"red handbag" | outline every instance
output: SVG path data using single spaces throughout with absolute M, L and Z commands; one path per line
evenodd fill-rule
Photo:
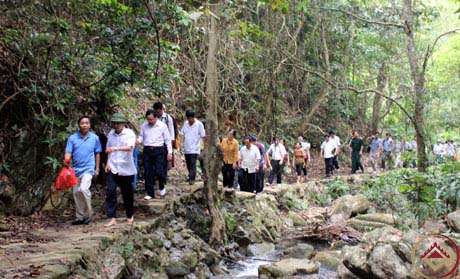
M 78 180 L 72 167 L 68 166 L 64 166 L 59 173 L 59 174 L 56 180 L 56 190 L 64 190 L 75 186 L 78 184 Z

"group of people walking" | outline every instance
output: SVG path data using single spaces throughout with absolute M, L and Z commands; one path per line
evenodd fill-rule
M 134 220 L 134 181 L 137 174 L 137 168 L 133 152 L 136 146 L 143 145 L 143 159 L 146 195 L 144 199 L 149 200 L 155 197 L 154 191 L 155 177 L 158 182 L 160 198 L 165 198 L 168 171 L 173 165 L 173 147 L 178 148 L 179 144 L 176 137 L 175 119 L 165 112 L 165 106 L 158 101 L 145 114 L 145 120 L 140 127 L 137 138 L 134 130 L 127 127 L 128 120 L 123 113 L 115 113 L 110 120 L 113 127 L 107 135 L 105 170 L 107 174 L 106 211 L 109 221 L 105 226 L 109 227 L 116 224 L 117 194 L 117 188 L 120 187 L 128 224 L 132 224 Z M 79 129 L 68 138 L 64 157 L 64 164 L 68 165 L 71 163 L 78 179 L 78 184 L 73 187 L 73 196 L 75 201 L 76 219 L 73 224 L 88 224 L 92 222 L 93 210 L 91 204 L 91 193 L 90 189 L 92 177 L 98 175 L 100 164 L 102 148 L 100 139 L 95 133 L 91 132 L 90 117 L 84 116 L 78 120 Z M 190 184 L 194 184 L 196 176 L 196 162 L 201 151 L 202 139 L 206 136 L 203 124 L 196 119 L 193 111 L 189 110 L 185 113 L 187 120 L 180 131 L 182 136 L 186 163 L 189 174 L 188 179 Z
M 128 224 L 132 224 L 134 211 L 133 204 L 137 165 L 133 152 L 137 146 L 143 145 L 143 159 L 146 195 L 144 199 L 149 200 L 155 197 L 154 185 L 157 179 L 160 198 L 165 198 L 168 170 L 174 166 L 174 149 L 182 145 L 188 172 L 187 180 L 191 186 L 195 183 L 197 174 L 197 161 L 201 163 L 202 175 L 204 171 L 202 151 L 205 144 L 206 133 L 204 124 L 196 118 L 193 110 L 187 110 L 185 114 L 186 120 L 179 132 L 174 118 L 166 113 L 164 105 L 157 101 L 152 108 L 145 112 L 145 120 L 140 126 L 138 137 L 133 130 L 127 127 L 128 121 L 125 115 L 116 112 L 110 119 L 113 127 L 107 135 L 105 170 L 107 174 L 106 213 L 110 220 L 105 226 L 112 226 L 116 224 L 117 188 L 120 187 Z M 265 186 L 272 186 L 275 181 L 278 186 L 282 184 L 283 170 L 290 169 L 291 163 L 296 172 L 298 184 L 303 182 L 308 172 L 312 159 L 310 155 L 311 144 L 299 136 L 294 146 L 292 161 L 285 141 L 275 137 L 268 148 L 254 136 L 245 136 L 241 144 L 236 139 L 236 131 L 231 128 L 220 142 L 218 147 L 223 154 L 222 170 L 223 186 L 257 194 L 263 191 Z M 93 211 L 91 203 L 91 193 L 90 189 L 92 178 L 100 173 L 102 147 L 99 137 L 91 131 L 90 117 L 84 116 L 78 119 L 79 130 L 68 138 L 64 158 L 64 164 L 71 164 L 78 178 L 78 183 L 73 189 L 73 196 L 75 201 L 76 219 L 72 224 L 89 224 L 92 220 Z M 379 161 L 383 170 L 396 167 L 415 166 L 415 160 L 403 159 L 401 154 L 416 152 L 416 142 L 408 142 L 404 136 L 400 141 L 393 138 L 388 132 L 385 139 L 380 139 L 379 133 L 374 133 L 364 141 L 356 130 L 345 146 L 351 151 L 351 173 L 365 172 L 361 159 L 365 149 L 369 153 L 368 160 L 373 172 L 377 171 Z M 333 130 L 324 136 L 319 153 L 324 160 L 326 177 L 334 174 L 340 169 L 338 156 L 343 148 L 341 140 Z M 433 149 L 437 161 L 442 162 L 447 157 L 456 157 L 456 149 L 452 141 L 438 142 Z M 269 171 L 268 182 L 264 184 L 265 174 Z M 177 134 L 182 136 L 179 144 Z
M 229 188 L 238 188 L 242 191 L 254 193 L 259 193 L 263 191 L 265 185 L 272 186 L 275 181 L 278 186 L 282 184 L 282 179 L 283 169 L 291 167 L 291 163 L 290 156 L 285 141 L 274 137 L 268 148 L 253 135 L 244 137 L 241 146 L 235 138 L 236 134 L 235 130 L 232 129 L 227 132 L 227 137 L 222 140 L 219 146 L 222 151 L 224 156 L 224 160 L 222 168 L 223 180 L 223 186 Z M 310 161 L 310 143 L 304 141 L 300 136 L 295 146 L 293 164 L 298 176 L 297 182 L 302 182 L 307 173 L 307 165 Z M 269 170 L 268 182 L 264 184 L 265 174 Z

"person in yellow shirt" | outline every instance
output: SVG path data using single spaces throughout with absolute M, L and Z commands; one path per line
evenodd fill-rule
M 224 160 L 222 169 L 223 179 L 223 186 L 225 187 L 232 188 L 235 175 L 235 170 L 238 166 L 239 146 L 238 142 L 235 138 L 236 134 L 236 130 L 230 129 L 227 134 L 227 138 L 222 139 L 221 146 L 224 157 Z

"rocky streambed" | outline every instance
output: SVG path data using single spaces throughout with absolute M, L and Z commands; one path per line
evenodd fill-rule
M 160 207 L 147 203 L 143 205 L 151 209 L 152 215 L 157 217 L 134 223 L 133 227 L 126 227 L 117 232 L 103 235 L 80 250 L 72 261 L 59 263 L 42 278 L 198 278 L 311 278 L 420 278 L 415 275 L 411 257 L 412 248 L 424 235 L 450 229 L 441 221 L 433 221 L 420 230 L 403 232 L 397 228 L 400 220 L 395 216 L 377 211 L 364 195 L 359 194 L 342 196 L 325 207 L 317 206 L 314 200 L 315 195 L 323 191 L 325 181 L 312 181 L 301 185 L 286 185 L 257 195 L 229 190 L 224 191 L 225 208 L 224 215 L 229 239 L 226 246 L 217 251 L 208 245 L 210 221 L 200 188 Z M 455 230 L 460 221 L 460 213 L 449 214 L 449 223 Z M 358 189 L 360 181 L 351 181 Z M 79 242 L 75 241 L 72 246 L 78 246 Z M 350 176 L 342 179 L 356 179 Z

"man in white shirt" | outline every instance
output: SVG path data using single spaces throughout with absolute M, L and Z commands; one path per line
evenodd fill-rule
M 145 186 L 147 194 L 144 199 L 149 200 L 154 198 L 154 178 L 158 177 L 160 193 L 160 197 L 163 198 L 166 193 L 165 184 L 166 179 L 165 174 L 166 173 L 164 169 L 166 167 L 165 158 L 170 161 L 172 158 L 172 145 L 170 135 L 167 126 L 163 122 L 159 121 L 159 117 L 156 111 L 152 110 L 148 110 L 146 113 L 146 121 L 141 125 L 140 132 L 137 142 L 144 145 L 143 155 L 145 183 Z
M 445 147 L 441 140 L 439 139 L 436 144 L 435 144 L 433 148 L 433 152 L 435 156 L 436 163 L 440 164 L 444 163 L 444 159 L 443 156 L 445 153 Z
M 243 143 L 244 145 L 239 152 L 239 163 L 241 174 L 239 177 L 240 190 L 247 192 L 254 193 L 256 189 L 256 175 L 259 169 L 259 165 L 261 157 L 260 152 L 257 146 L 251 144 L 250 137 L 246 136 Z
M 339 168 L 338 155 L 340 151 L 341 143 L 340 139 L 336 134 L 334 130 L 329 131 L 330 141 L 334 142 L 336 146 L 336 151 L 333 159 L 333 163 L 334 169 L 338 170 Z
M 158 119 L 166 125 L 169 132 L 170 137 L 172 145 L 175 139 L 174 121 L 173 119 L 170 115 L 165 112 L 165 106 L 161 102 L 157 102 L 153 104 L 153 108 L 156 112 L 158 116 Z M 165 179 L 164 183 L 165 187 L 167 183 L 167 174 L 168 170 L 174 166 L 174 152 L 169 153 L 167 149 L 167 148 L 166 144 L 164 147 L 165 151 L 164 153 L 165 157 L 164 164 L 165 164 L 163 169 L 165 174 L 164 175 Z M 166 156 L 168 155 L 166 154 L 171 154 L 171 160 L 167 160 Z
M 336 142 L 330 140 L 329 134 L 328 136 L 326 133 L 325 137 L 324 135 L 325 139 L 323 142 L 321 146 L 321 156 L 324 158 L 326 170 L 326 176 L 329 177 L 333 174 L 333 169 L 334 167 L 333 162 L 334 158 L 337 154 L 337 149 Z
M 195 183 L 196 175 L 196 167 L 198 156 L 200 153 L 200 144 L 203 138 L 206 136 L 203 124 L 195 118 L 195 113 L 191 110 L 187 110 L 186 115 L 187 121 L 185 121 L 180 133 L 182 135 L 184 144 L 183 143 L 186 163 L 189 174 L 189 184 L 192 185 Z
M 279 186 L 281 186 L 282 180 L 281 166 L 282 166 L 284 158 L 286 154 L 287 153 L 284 145 L 280 143 L 278 138 L 275 137 L 267 152 L 268 152 L 269 156 L 271 156 L 271 160 L 268 162 L 271 170 L 268 181 L 269 185 L 271 186 L 273 182 L 275 176 L 276 174 L 277 184 Z
M 106 203 L 107 215 L 111 220 L 104 226 L 108 227 L 116 224 L 117 194 L 117 187 L 120 187 L 126 213 L 128 225 L 133 223 L 133 184 L 134 175 L 138 173 L 134 165 L 133 150 L 136 140 L 135 133 L 130 129 L 124 126 L 127 122 L 126 117 L 120 113 L 116 113 L 112 116 L 111 121 L 114 127 L 108 134 L 106 147 L 107 159 L 105 170 L 108 174 L 107 179 Z

